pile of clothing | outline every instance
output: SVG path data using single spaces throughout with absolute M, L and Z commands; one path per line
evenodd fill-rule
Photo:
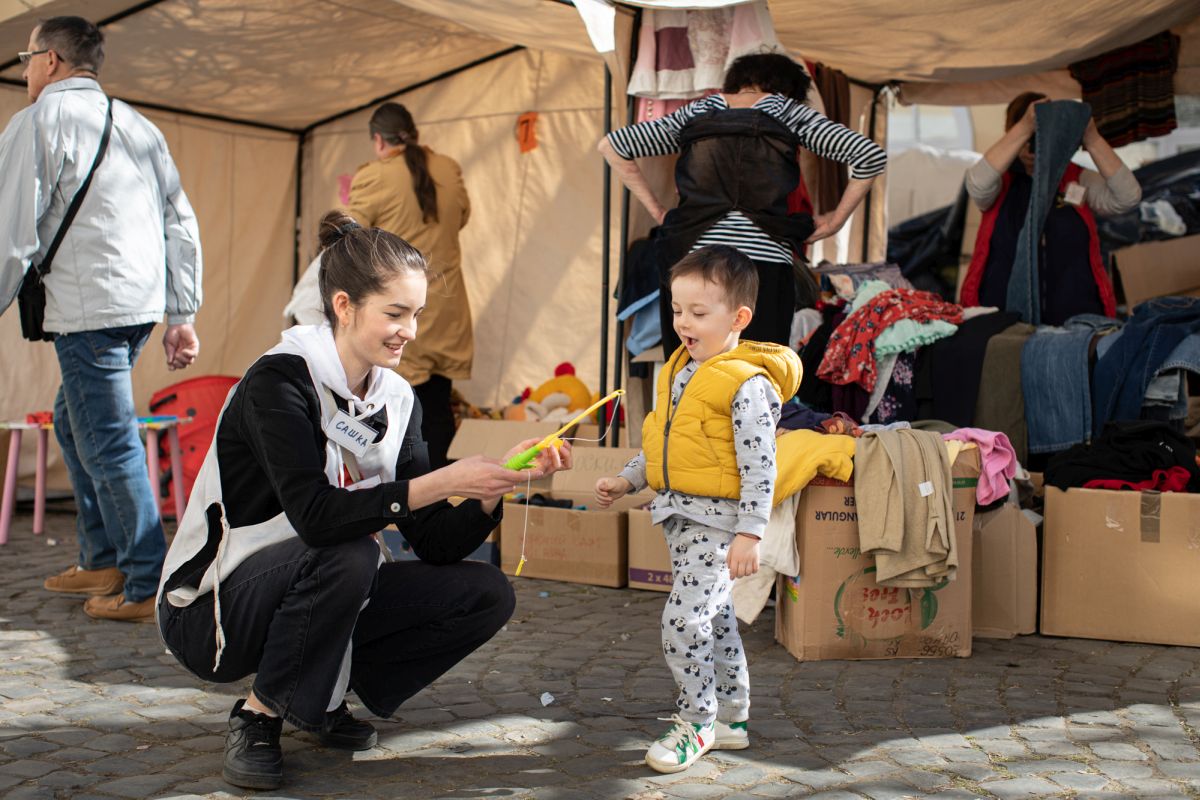
M 1101 435 L 1089 444 L 1079 444 L 1050 458 L 1045 473 L 1045 484 L 1064 490 L 1074 487 L 1088 488 L 1200 492 L 1200 464 L 1197 460 L 1197 448 L 1189 438 L 1166 423 L 1152 421 L 1110 422 Z

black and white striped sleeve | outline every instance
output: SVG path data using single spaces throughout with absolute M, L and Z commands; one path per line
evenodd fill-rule
M 612 131 L 606 137 L 617 154 L 626 160 L 636 158 L 659 156 L 679 152 L 679 134 L 685 124 L 707 108 L 707 98 L 702 98 L 658 119 L 639 123 Z
M 779 107 L 778 118 L 799 136 L 804 147 L 819 156 L 850 165 L 850 178 L 863 179 L 877 176 L 885 170 L 887 157 L 885 151 L 865 136 L 829 119 L 814 109 L 787 99 Z

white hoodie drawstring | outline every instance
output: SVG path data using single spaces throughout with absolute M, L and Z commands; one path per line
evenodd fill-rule
M 218 670 L 226 643 L 226 638 L 223 630 L 220 599 L 220 577 L 221 563 L 229 537 L 229 526 L 222 507 L 220 518 L 222 530 L 222 536 L 213 562 L 213 586 L 215 637 L 216 648 L 213 669 L 214 675 Z

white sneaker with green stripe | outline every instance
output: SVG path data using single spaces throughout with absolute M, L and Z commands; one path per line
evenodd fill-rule
M 715 724 L 715 735 L 712 749 L 719 750 L 740 750 L 749 748 L 748 721 L 727 723 L 718 720 Z
M 649 748 L 645 757 L 646 764 L 660 773 L 676 773 L 687 769 L 712 748 L 715 740 L 714 726 L 686 722 L 676 714 L 662 720 L 673 722 L 672 728 Z

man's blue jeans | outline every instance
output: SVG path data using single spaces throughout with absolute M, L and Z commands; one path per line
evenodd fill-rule
M 78 512 L 79 567 L 90 570 L 116 566 L 125 575 L 125 600 L 137 603 L 156 593 L 165 554 L 165 539 L 146 464 L 145 452 L 138 433 L 130 372 L 153 326 L 148 324 L 58 335 L 54 340 L 63 379 L 54 408 L 55 430 L 73 486 Z

